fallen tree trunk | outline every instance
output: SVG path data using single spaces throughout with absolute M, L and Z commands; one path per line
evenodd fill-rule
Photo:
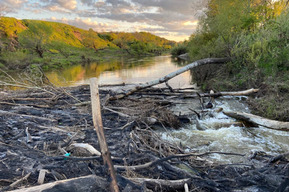
M 254 124 L 255 125 L 259 125 L 268 128 L 272 129 L 285 131 L 289 131 L 289 122 L 285 122 L 273 120 L 268 119 L 255 115 L 246 113 L 236 112 L 228 112 L 224 111 L 223 113 L 228 116 L 239 120 Z
M 132 94 L 137 91 L 147 88 L 151 87 L 158 84 L 164 83 L 173 78 L 195 67 L 207 64 L 218 64 L 227 62 L 231 59 L 227 58 L 208 58 L 200 60 L 199 60 L 192 63 L 181 68 L 180 69 L 165 76 L 156 80 L 155 80 L 141 84 L 140 84 L 129 90 L 124 93 L 113 96 L 110 97 L 110 100 L 113 100 L 120 99 Z
M 83 191 L 89 192 L 100 191 L 105 191 L 108 187 L 109 183 L 103 178 L 99 177 L 95 175 L 91 175 L 87 176 L 70 179 L 58 181 L 28 188 L 10 191 L 13 192 L 41 192 L 43 191 L 47 192 L 64 191 L 68 191 L 72 192 Z
M 242 91 L 228 92 L 221 92 L 210 94 L 211 93 L 207 93 L 199 94 L 203 97 L 213 97 L 217 98 L 215 97 L 226 96 L 244 96 L 249 95 L 253 93 L 255 93 L 259 91 L 259 89 L 254 89 L 253 88 L 246 90 Z

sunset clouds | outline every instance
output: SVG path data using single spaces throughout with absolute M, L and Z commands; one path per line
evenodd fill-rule
M 201 0 L 116 0 L 31 0 L 2 0 L 0 5 L 10 6 L 11 12 L 7 15 L 21 19 L 35 19 L 50 20 L 62 22 L 86 29 L 91 28 L 97 31 L 126 31 L 130 32 L 137 31 L 146 31 L 171 39 L 178 40 L 183 40 L 193 33 L 197 25 L 197 14 L 202 14 L 204 7 Z

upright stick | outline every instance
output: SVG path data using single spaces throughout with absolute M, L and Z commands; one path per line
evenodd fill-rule
M 94 126 L 96 130 L 100 147 L 103 160 L 105 167 L 106 165 L 108 166 L 108 170 L 112 180 L 111 183 L 110 188 L 111 186 L 111 191 L 115 192 L 119 192 L 119 189 L 117 183 L 116 175 L 109 150 L 107 144 L 105 136 L 102 122 L 100 101 L 98 87 L 97 78 L 92 78 L 91 77 L 90 82 L 91 99 L 92 113 Z

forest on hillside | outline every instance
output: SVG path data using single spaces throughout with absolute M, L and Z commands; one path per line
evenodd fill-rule
M 53 22 L 33 20 L 18 20 L 14 18 L 4 17 L 0 17 L 0 51 L 1 57 L 0 62 L 0 66 L 12 69 L 17 68 L 22 68 L 28 65 L 39 63 L 44 64 L 43 68 L 48 68 L 48 66 L 61 66 L 76 62 L 88 62 L 92 60 L 98 60 L 102 59 L 104 55 L 109 56 L 113 53 L 133 55 L 158 55 L 163 52 L 168 51 L 175 42 L 171 41 L 165 39 L 146 32 L 124 33 L 126 32 L 109 32 L 99 33 L 93 30 L 94 29 L 85 30 L 65 24 Z

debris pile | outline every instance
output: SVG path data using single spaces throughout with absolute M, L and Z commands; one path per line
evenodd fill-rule
M 171 93 L 169 89 L 159 89 L 149 88 L 128 96 L 120 100 L 109 100 L 108 98 L 111 93 L 108 89 L 100 89 L 100 95 L 102 106 L 102 118 L 106 139 L 117 176 L 118 186 L 121 191 L 236 191 L 244 190 L 249 191 L 259 190 L 266 191 L 283 191 L 288 190 L 289 164 L 285 153 L 275 157 L 262 153 L 257 153 L 251 156 L 251 164 L 229 164 L 223 165 L 212 163 L 206 160 L 206 156 L 212 153 L 218 153 L 222 155 L 245 155 L 219 152 L 197 153 L 185 153 L 185 147 L 162 140 L 154 130 L 158 128 L 167 129 L 178 128 L 196 115 L 192 112 L 192 117 L 179 116 L 170 111 L 170 106 L 176 103 L 175 97 L 182 99 L 186 97 L 181 93 Z M 103 163 L 99 149 L 99 145 L 92 118 L 90 100 L 90 91 L 89 86 L 83 86 L 68 88 L 38 89 L 10 92 L 1 92 L 0 109 L 0 190 L 5 191 L 13 190 L 18 191 L 107 191 L 111 180 Z

